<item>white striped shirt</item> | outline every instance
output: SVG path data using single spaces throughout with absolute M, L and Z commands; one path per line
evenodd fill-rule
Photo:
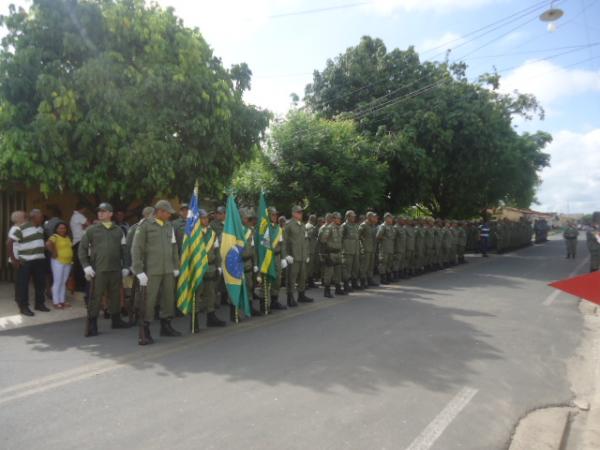
M 30 222 L 26 222 L 18 227 L 14 234 L 19 245 L 18 249 L 19 251 L 19 261 L 25 262 L 45 258 L 44 229 L 40 226 L 35 226 Z

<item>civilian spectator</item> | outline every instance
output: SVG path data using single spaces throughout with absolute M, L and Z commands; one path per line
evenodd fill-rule
M 30 213 L 28 221 L 20 225 L 15 232 L 16 242 L 19 244 L 18 249 L 18 258 L 20 265 L 18 276 L 18 288 L 20 297 L 19 306 L 21 314 L 28 316 L 33 316 L 34 314 L 29 307 L 29 280 L 33 279 L 35 291 L 35 310 L 39 311 L 48 312 L 49 310 L 44 303 L 44 292 L 46 267 L 43 224 L 43 215 L 39 209 L 33 209 Z
M 14 211 L 11 215 L 11 219 L 12 225 L 8 233 L 8 250 L 9 262 L 13 268 L 15 291 L 15 301 L 19 306 L 20 302 L 18 287 L 18 274 L 20 266 L 20 263 L 18 259 L 18 245 L 17 238 L 15 234 L 20 225 L 26 221 L 26 215 L 24 211 Z
M 55 205 L 48 205 L 49 219 L 45 221 L 44 226 L 45 239 L 47 239 L 54 234 L 56 228 L 59 223 L 63 222 L 62 217 L 62 213 L 59 207 Z
M 114 216 L 114 220 L 115 224 L 119 226 L 122 230 L 124 235 L 126 236 L 128 232 L 130 227 L 129 223 L 125 220 L 126 215 L 124 211 L 120 209 L 115 212 Z
M 85 215 L 85 206 L 80 201 L 76 206 L 76 208 L 70 220 L 70 228 L 72 235 L 73 249 L 74 259 L 73 270 L 75 281 L 75 291 L 80 292 L 84 292 L 86 288 L 86 282 L 84 273 L 78 255 L 79 244 L 83 236 L 84 231 L 89 224 L 89 222 Z
M 72 268 L 73 260 L 73 253 L 72 242 L 68 234 L 68 228 L 65 222 L 59 222 L 55 228 L 55 233 L 51 235 L 46 243 L 46 247 L 51 255 L 51 267 L 53 276 L 52 295 L 53 306 L 60 309 L 71 305 L 66 302 L 66 283 Z

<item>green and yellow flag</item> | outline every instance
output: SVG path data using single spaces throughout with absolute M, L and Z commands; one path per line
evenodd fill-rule
M 191 312 L 196 292 L 201 283 L 208 266 L 208 259 L 206 249 L 205 236 L 200 223 L 198 193 L 198 186 L 196 185 L 191 199 L 189 205 L 189 209 L 182 246 L 182 250 L 180 260 L 180 272 L 177 287 L 177 307 L 183 314 L 187 314 Z
M 230 297 L 232 302 L 235 307 L 243 310 L 246 315 L 251 315 L 251 310 L 244 275 L 244 265 L 242 257 L 245 244 L 245 232 L 238 209 L 233 196 L 229 195 L 226 208 L 226 218 L 221 240 L 220 250 L 224 280 Z
M 261 192 L 259 199 L 259 222 L 256 228 L 256 238 L 258 254 L 258 265 L 260 272 L 266 276 L 271 280 L 275 280 L 278 275 L 278 269 L 274 255 L 274 250 L 281 241 L 282 237 L 282 231 L 280 227 L 271 223 L 269 211 L 264 193 Z

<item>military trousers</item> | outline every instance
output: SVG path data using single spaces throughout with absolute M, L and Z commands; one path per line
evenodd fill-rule
M 385 253 L 380 251 L 379 256 L 379 275 L 388 274 L 393 271 L 393 265 L 394 253 Z
M 93 283 L 92 294 L 88 301 L 88 317 L 94 318 L 98 316 L 103 296 L 106 295 L 108 302 L 109 311 L 112 316 L 120 313 L 120 289 L 122 285 L 122 275 L 120 270 L 117 271 L 103 272 L 97 272 L 91 283 Z
M 174 308 L 175 276 L 171 273 L 156 275 L 149 275 L 143 314 L 144 320 L 149 322 L 153 320 L 155 307 L 158 301 L 160 308 L 160 319 L 174 317 Z
M 327 287 L 341 283 L 342 279 L 342 265 L 341 256 L 338 252 L 338 254 L 322 254 L 321 259 L 323 270 L 323 283 L 325 287 Z
M 305 292 L 306 276 L 306 262 L 298 259 L 294 261 L 291 265 L 288 265 L 287 270 L 287 274 L 288 278 L 287 283 L 287 290 L 288 294 L 294 294 L 296 290 L 299 292 Z
M 404 269 L 404 253 L 402 252 L 395 252 L 393 256 L 393 265 L 392 269 L 396 272 L 400 271 Z
M 565 239 L 567 251 L 567 257 L 573 256 L 571 257 L 575 258 L 577 249 L 577 239 Z
M 374 273 L 374 269 L 375 255 L 373 252 L 364 252 L 360 257 L 360 277 L 367 279 L 372 279 Z
M 590 272 L 595 271 L 597 271 L 600 267 L 600 251 L 590 251 Z
M 278 253 L 273 255 L 275 262 L 275 267 L 277 268 L 278 276 L 273 280 L 266 277 L 263 273 L 263 280 L 268 280 L 269 284 L 269 290 L 271 296 L 278 296 L 281 288 L 281 283 L 282 277 L 281 275 L 283 270 L 281 267 L 281 255 L 282 254 Z
M 414 249 L 407 249 L 405 253 L 405 259 L 406 263 L 404 265 L 404 269 L 413 269 L 415 266 L 415 260 L 414 262 L 415 257 L 415 253 Z
M 414 267 L 415 269 L 419 269 L 424 266 L 424 251 L 422 247 L 420 248 L 415 248 Z
M 344 282 L 354 279 L 358 278 L 359 274 L 359 257 L 358 253 L 354 254 L 343 254 L 343 278 Z
M 206 273 L 199 287 L 196 292 L 195 312 L 199 312 L 204 311 L 208 313 L 214 312 L 216 303 L 217 293 L 218 273 L 216 272 L 210 274 Z

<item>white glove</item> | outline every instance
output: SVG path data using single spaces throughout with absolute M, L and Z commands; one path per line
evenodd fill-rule
M 85 278 L 89 281 L 95 276 L 95 272 L 91 266 L 86 266 L 84 269 Z
M 295 259 L 291 256 L 286 256 L 286 258 L 285 258 L 288 264 L 293 264 L 294 260 Z
M 177 277 L 179 276 L 179 269 L 178 271 L 177 269 L 173 271 L 174 276 Z
M 306 260 L 307 265 L 310 261 L 310 257 L 307 257 Z
M 224 270 L 220 267 L 218 267 L 218 271 L 219 275 L 222 275 L 223 271 Z
M 254 273 L 258 273 L 259 269 L 259 268 L 258 266 L 254 266 L 253 269 Z
M 144 273 L 143 272 L 136 275 L 139 281 L 141 287 L 142 286 L 147 286 L 148 282 L 148 276 Z
M 122 271 L 122 277 L 124 278 L 128 276 L 130 272 L 129 269 L 125 268 L 123 268 Z
M 287 268 L 288 264 L 286 259 L 282 259 L 281 262 L 281 268 L 283 269 Z

